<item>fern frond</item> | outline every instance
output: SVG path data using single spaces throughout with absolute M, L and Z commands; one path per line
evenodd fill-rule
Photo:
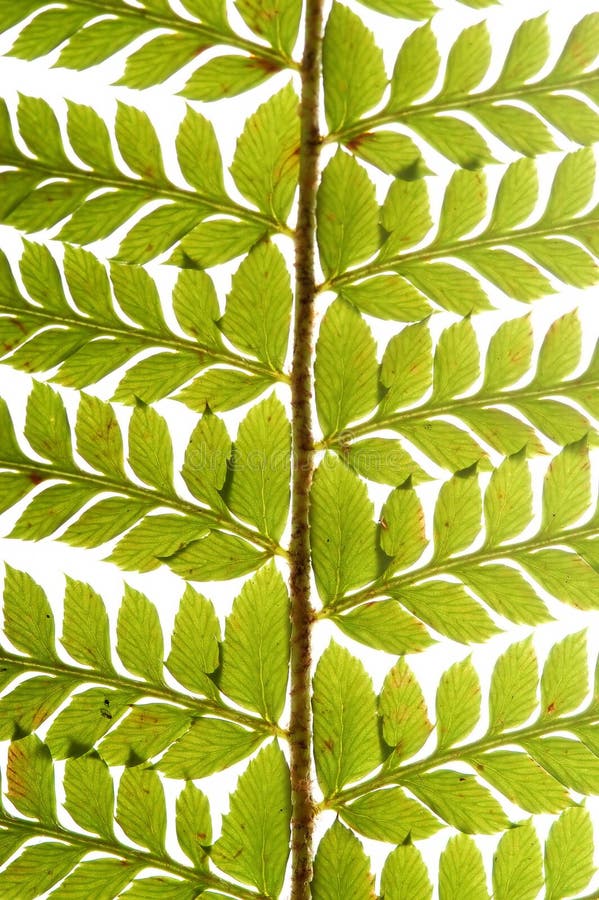
M 60 54 L 55 65 L 80 70 L 99 64 L 120 50 L 128 49 L 125 72 L 117 83 L 132 88 L 143 89 L 163 82 L 213 47 L 228 47 L 240 52 L 233 56 L 220 56 L 193 72 L 181 93 L 191 99 L 208 100 L 206 82 L 219 64 L 222 71 L 230 59 L 237 68 L 237 77 L 231 80 L 229 91 L 219 91 L 217 97 L 238 93 L 264 81 L 283 68 L 297 68 L 291 56 L 297 38 L 301 4 L 293 0 L 281 4 L 273 0 L 268 4 L 270 16 L 260 17 L 255 3 L 242 1 L 236 4 L 246 24 L 261 42 L 250 40 L 237 34 L 228 21 L 224 0 L 188 0 L 183 4 L 186 15 L 179 14 L 167 0 L 149 0 L 136 6 L 117 0 L 84 0 L 68 0 L 59 9 L 44 0 L 30 0 L 24 3 L 3 2 L 0 8 L 0 32 L 6 31 L 35 14 L 22 28 L 8 54 L 28 61 L 43 56 L 60 47 Z M 149 38 L 141 48 L 127 49 L 141 36 Z
M 251 226 L 248 247 L 273 230 L 290 233 L 283 220 L 288 215 L 296 182 L 297 163 L 293 154 L 298 142 L 295 94 L 290 86 L 266 102 L 248 122 L 238 144 L 232 170 L 240 190 L 262 211 L 246 208 L 229 198 L 223 186 L 221 157 L 212 125 L 200 114 L 189 108 L 180 126 L 176 144 L 178 163 L 189 187 L 174 183 L 165 173 L 159 139 L 148 116 L 135 107 L 119 104 L 115 121 L 115 139 L 121 155 L 133 175 L 127 174 L 114 160 L 107 126 L 91 107 L 68 104 L 67 131 L 72 150 L 88 168 L 73 163 L 66 150 L 56 117 L 50 106 L 42 99 L 21 96 L 18 111 L 18 132 L 32 155 L 24 154 L 15 143 L 13 127 L 4 101 L 0 106 L 0 164 L 11 168 L 1 173 L 2 187 L 1 220 L 27 232 L 53 227 L 67 218 L 58 236 L 63 240 L 82 245 L 111 235 L 135 214 L 156 200 L 163 203 L 131 226 L 119 249 L 119 258 L 129 263 L 144 263 L 177 244 L 208 216 L 221 213 L 232 217 L 233 223 L 247 223 Z M 277 186 L 277 199 L 271 197 L 272 170 L 280 168 L 281 159 L 288 160 L 286 174 Z M 262 134 L 261 144 L 255 141 L 255 130 L 264 119 L 276 117 L 277 128 Z M 264 171 L 262 177 L 249 187 L 240 172 L 247 172 L 251 165 Z M 270 154 L 271 169 L 264 163 L 266 153 Z M 204 163 L 199 169 L 195 163 L 200 157 Z
M 66 246 L 62 269 L 73 303 L 67 298 L 56 261 L 44 245 L 26 244 L 19 271 L 31 298 L 25 297 L 18 287 L 4 255 L 0 253 L 0 331 L 5 362 L 29 372 L 44 372 L 60 366 L 51 379 L 68 387 L 83 388 L 120 369 L 146 350 L 158 351 L 133 364 L 122 378 L 113 397 L 116 401 L 133 403 L 138 399 L 149 404 L 172 393 L 200 371 L 216 364 L 227 367 L 211 369 L 211 374 L 191 382 L 179 397 L 202 413 L 208 405 L 213 412 L 253 399 L 276 381 L 287 381 L 287 376 L 281 371 L 287 349 L 291 301 L 290 279 L 278 250 L 271 244 L 262 245 L 241 264 L 222 319 L 213 282 L 205 272 L 187 270 L 180 272 L 172 296 L 172 309 L 184 336 L 173 331 L 165 320 L 157 286 L 145 269 L 112 263 L 109 278 L 105 268 L 90 252 Z M 258 346 L 244 320 L 249 305 L 255 305 L 255 293 L 261 298 L 263 321 L 268 323 L 269 346 Z M 235 379 L 246 386 L 244 394 L 219 389 L 219 379 Z M 255 359 L 229 351 L 222 341 L 223 336 Z
M 408 483 L 395 489 L 384 504 L 378 526 L 372 521 L 372 506 L 358 477 L 347 468 L 342 478 L 336 473 L 345 467 L 326 459 L 316 471 L 312 500 L 312 551 L 317 586 L 325 607 L 319 615 L 332 618 L 352 637 L 390 652 L 406 652 L 407 634 L 399 638 L 384 630 L 383 622 L 405 617 L 390 611 L 396 602 L 441 634 L 464 643 L 484 641 L 499 629 L 480 601 L 496 613 L 516 623 L 538 624 L 551 618 L 536 584 L 562 602 L 587 610 L 596 607 L 599 585 L 597 569 L 597 513 L 589 517 L 595 499 L 591 495 L 588 448 L 584 439 L 568 446 L 554 458 L 545 476 L 542 521 L 533 534 L 519 539 L 519 535 L 533 523 L 531 476 L 523 452 L 507 458 L 493 473 L 483 498 L 475 469 L 456 473 L 439 491 L 432 522 L 433 539 L 429 559 L 422 558 L 428 544 L 424 531 L 425 514 L 415 491 Z M 422 649 L 422 636 L 411 617 L 406 621 L 417 639 L 415 649 Z M 333 534 L 325 530 L 335 515 L 341 524 Z M 379 597 L 393 598 L 379 603 L 370 602 Z M 350 608 L 354 611 L 345 617 L 339 614 Z M 348 592 L 365 584 L 354 594 Z
M 585 636 L 583 632 L 568 636 L 550 649 L 539 683 L 537 662 L 531 638 L 510 646 L 497 661 L 491 679 L 488 703 L 488 726 L 481 736 L 466 740 L 481 721 L 481 684 L 469 658 L 455 664 L 443 674 L 436 692 L 436 726 L 433 730 L 419 683 L 404 659 L 400 659 L 387 675 L 377 700 L 361 662 L 332 642 L 319 661 L 314 678 L 315 757 L 318 780 L 324 795 L 321 809 L 334 809 L 348 825 L 368 838 L 396 843 L 427 838 L 446 823 L 464 833 L 489 834 L 505 830 L 510 823 L 502 806 L 489 791 L 487 785 L 529 814 L 557 813 L 577 803 L 570 791 L 599 794 L 599 766 L 597 732 L 599 713 L 596 695 L 581 709 L 590 689 Z M 437 745 L 425 751 L 434 731 Z M 361 781 L 369 764 L 372 774 Z M 378 742 L 379 726 L 383 737 L 382 749 Z M 369 742 L 374 752 L 365 753 Z
M 349 103 L 341 121 L 334 113 L 334 97 L 343 87 L 346 48 L 354 43 L 367 58 L 370 73 L 374 71 L 378 50 L 369 31 L 355 15 L 338 13 L 329 17 L 323 47 L 325 106 L 330 133 L 327 140 L 343 143 L 353 152 L 392 176 L 410 178 L 425 171 L 419 151 L 409 135 L 418 136 L 456 165 L 472 170 L 494 160 L 485 137 L 487 131 L 510 149 L 525 156 L 536 156 L 557 148 L 548 124 L 568 139 L 586 146 L 599 139 L 599 121 L 595 109 L 599 84 L 597 69 L 591 69 L 599 52 L 599 13 L 590 13 L 573 27 L 555 64 L 547 74 L 537 78 L 549 58 L 550 46 L 545 16 L 527 20 L 516 30 L 499 75 L 491 86 L 479 91 L 491 64 L 491 43 L 487 23 L 480 22 L 462 31 L 442 62 L 430 23 L 411 33 L 399 50 L 390 82 L 390 94 L 382 110 L 363 118 L 363 113 L 381 103 L 386 85 L 384 69 L 373 91 Z M 408 133 L 378 130 L 388 124 L 398 125 Z M 443 79 L 438 78 L 444 61 Z
M 223 425 L 215 432 L 210 414 L 199 421 L 188 445 L 182 475 L 191 493 L 204 505 L 183 499 L 174 486 L 173 449 L 165 420 L 149 406 L 137 405 L 130 418 L 128 462 L 138 481 L 125 474 L 122 435 L 114 409 L 100 399 L 82 395 L 75 430 L 77 453 L 92 470 L 77 463 L 73 455 L 71 430 L 61 396 L 47 386 L 37 383 L 29 399 L 24 435 L 35 451 L 49 462 L 41 462 L 24 453 L 16 441 L 10 415 L 4 402 L 0 407 L 2 421 L 0 506 L 4 511 L 26 496 L 35 485 L 41 487 L 19 518 L 10 536 L 32 541 L 50 535 L 74 519 L 60 538 L 78 547 L 96 547 L 130 529 L 113 550 L 110 559 L 128 570 L 151 571 L 163 562 L 183 577 L 207 580 L 245 574 L 257 568 L 274 553 L 284 554 L 277 542 L 284 530 L 289 502 L 290 429 L 281 403 L 272 396 L 253 408 L 241 424 L 237 442 L 233 444 Z M 148 514 L 165 506 L 171 513 Z M 243 525 L 239 518 L 251 523 L 252 527 Z M 232 455 L 231 473 L 227 476 Z
M 471 320 L 464 319 L 442 331 L 434 349 L 428 324 L 420 323 L 407 327 L 389 341 L 379 367 L 373 339 L 367 324 L 342 301 L 334 302 L 322 321 L 316 352 L 316 405 L 324 437 L 319 447 L 335 450 L 341 459 L 362 476 L 384 483 L 399 485 L 411 475 L 416 481 L 420 478 L 419 468 L 405 447 L 394 462 L 395 440 L 374 436 L 384 429 L 398 432 L 438 465 L 456 471 L 486 461 L 485 444 L 506 457 L 523 450 L 529 455 L 545 452 L 539 434 L 562 446 L 596 433 L 592 419 L 598 415 L 599 356 L 596 352 L 583 372 L 571 377 L 579 367 L 582 347 L 582 330 L 576 311 L 557 318 L 545 335 L 532 378 L 530 373 L 534 334 L 528 316 L 501 323 L 487 348 L 482 385 L 473 393 L 469 393 L 481 374 L 481 353 Z M 333 335 L 339 335 L 339 320 L 351 323 L 354 346 L 345 340 L 341 352 Z M 344 404 L 337 404 L 334 420 L 328 410 L 340 395 Z M 510 387 L 527 375 L 529 379 L 523 387 Z M 367 421 L 357 421 L 369 412 Z M 513 411 L 531 423 L 515 417 Z M 346 365 L 339 368 L 340 357 Z
M 472 271 L 515 300 L 529 302 L 554 292 L 545 270 L 562 283 L 580 288 L 594 284 L 598 276 L 596 257 L 597 208 L 586 211 L 595 187 L 595 165 L 593 153 L 586 148 L 565 156 L 557 169 L 548 201 L 541 211 L 536 210 L 539 195 L 536 165 L 525 158 L 507 167 L 492 208 L 488 208 L 485 172 L 457 170 L 447 185 L 436 234 L 430 235 L 433 224 L 425 181 L 393 181 L 382 208 L 381 219 L 384 239 L 377 257 L 365 265 L 337 274 L 333 271 L 320 288 L 333 290 L 360 306 L 360 291 L 382 294 L 391 287 L 398 299 L 405 293 L 410 301 L 414 294 L 461 316 L 492 308 L 486 289 Z M 332 202 L 342 225 L 346 224 L 339 196 L 346 185 L 340 182 Z M 329 235 L 319 227 L 319 248 L 325 260 L 331 244 Z M 326 208 L 325 179 L 334 161 L 326 167 L 319 192 L 321 204 Z M 365 278 L 395 272 L 395 278 L 387 277 L 384 283 Z M 387 302 L 385 318 L 393 318 L 393 305 Z M 400 321 L 406 318 L 399 301 Z M 377 312 L 365 305 L 365 312 Z
M 550 900 L 571 896 L 587 887 L 595 871 L 593 830 L 589 812 L 580 806 L 564 811 L 551 828 L 543 850 L 531 819 L 516 823 L 499 841 L 493 861 L 491 893 L 487 884 L 487 877 L 480 851 L 472 838 L 462 834 L 449 839 L 440 857 L 437 889 L 440 900 L 460 900 L 465 897 L 477 900 L 535 900 L 541 888 L 545 887 Z M 337 821 L 324 835 L 315 859 L 314 900 L 337 900 L 350 895 L 357 900 L 367 900 L 371 897 L 374 878 L 369 872 L 370 865 L 360 843 L 350 831 Z M 380 889 L 389 900 L 398 900 L 406 896 L 417 897 L 421 900 L 433 900 L 433 876 L 428 871 L 422 855 L 412 843 L 406 842 L 392 851 L 387 857 L 380 880 Z M 337 894 L 331 893 L 329 886 L 334 876 L 339 887 Z
M 200 778 L 221 770 L 252 753 L 268 736 L 286 734 L 276 723 L 283 710 L 289 651 L 288 599 L 281 576 L 268 566 L 245 585 L 228 618 L 224 642 L 212 603 L 187 585 L 179 604 L 167 659 L 164 664 L 164 640 L 157 609 L 146 596 L 126 585 L 118 615 L 116 655 L 111 654 L 108 613 L 101 597 L 87 584 L 67 578 L 61 643 L 74 662 L 66 662 L 57 651 L 55 639 L 56 621 L 45 591 L 26 573 L 7 567 L 4 589 L 4 635 L 19 653 L 1 647 L 0 658 L 3 691 L 16 679 L 28 676 L 4 695 L 0 715 L 0 734 L 3 740 L 19 738 L 36 731 L 63 704 L 47 733 L 46 743 L 54 759 L 78 757 L 96 750 L 109 765 L 137 766 L 161 756 L 154 766 L 171 778 Z M 165 667 L 183 688 L 173 685 L 166 677 Z M 244 634 L 243 652 L 237 653 L 240 633 Z M 255 616 L 248 620 L 248 603 L 255 607 Z M 115 657 L 129 674 L 115 668 Z M 227 697 L 247 710 L 232 707 Z
M 94 754 L 68 760 L 64 775 L 65 809 L 77 827 L 63 825 L 56 804 L 55 776 L 49 750 L 36 736 L 30 735 L 10 744 L 7 771 L 7 796 L 17 813 L 2 809 L 0 816 L 0 838 L 2 863 L 32 837 L 45 840 L 27 846 L 0 874 L 0 889 L 4 897 L 32 900 L 62 881 L 52 897 L 96 897 L 100 900 L 112 900 L 132 885 L 126 897 L 168 896 L 180 900 L 190 900 L 205 890 L 214 889 L 241 900 L 271 896 L 270 887 L 278 882 L 286 863 L 288 825 L 289 821 L 287 775 L 283 754 L 275 744 L 266 747 L 249 766 L 231 800 L 236 806 L 223 825 L 223 833 L 212 849 L 212 821 L 206 796 L 189 781 L 177 797 L 175 822 L 178 845 L 189 861 L 183 864 L 165 849 L 168 822 L 164 791 L 158 775 L 151 767 L 128 768 L 120 778 L 117 792 L 109 769 L 100 757 Z M 224 860 L 223 846 L 235 846 L 235 826 L 247 825 L 242 812 L 252 790 L 254 802 L 261 802 L 264 819 L 279 814 L 278 834 L 269 822 L 268 832 L 274 843 L 262 851 L 263 873 L 255 871 L 255 852 L 244 854 L 245 869 L 239 865 L 232 875 L 258 887 L 258 893 L 231 882 L 210 871 L 209 860 L 213 849 L 221 871 L 235 869 Z M 278 796 L 264 794 L 265 776 L 272 785 L 277 777 Z M 262 829 L 255 828 L 247 833 L 252 836 L 252 851 L 258 850 Z M 114 819 L 127 837 L 127 843 L 115 835 Z M 138 878 L 148 868 L 165 874 Z M 90 853 L 101 853 L 100 857 L 87 858 Z

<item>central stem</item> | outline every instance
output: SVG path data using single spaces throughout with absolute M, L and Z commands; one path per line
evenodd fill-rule
M 293 452 L 292 513 L 290 552 L 291 635 L 290 696 L 290 748 L 292 804 L 291 848 L 292 852 L 292 900 L 309 900 L 312 874 L 312 841 L 315 807 L 312 794 L 310 678 L 311 658 L 311 630 L 315 617 L 310 601 L 311 585 L 311 567 L 309 533 L 309 497 L 314 464 L 314 441 L 312 429 L 312 354 L 316 284 L 314 264 L 315 257 L 316 198 L 321 140 L 319 125 L 319 103 L 321 59 L 322 0 L 309 0 L 306 4 L 305 40 L 301 71 L 302 86 L 300 116 L 299 204 L 295 243 L 295 263 L 296 273 L 294 319 L 294 338 L 291 386 Z

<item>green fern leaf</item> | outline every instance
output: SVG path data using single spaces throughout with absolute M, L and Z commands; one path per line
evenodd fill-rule
M 267 895 L 276 896 L 281 890 L 288 853 L 289 820 L 291 812 L 287 765 L 281 751 L 276 743 L 272 743 L 259 754 L 239 780 L 237 788 L 231 799 L 231 808 L 223 823 L 223 831 L 212 852 L 212 857 L 221 869 L 246 883 L 252 884 Z
M 376 721 L 375 699 L 370 681 L 360 662 L 335 643 L 331 643 L 319 661 L 314 677 L 314 726 L 315 754 L 317 777 L 324 793 L 328 797 L 336 794 L 349 782 L 356 780 L 372 769 L 380 760 L 380 752 Z
M 325 834 L 320 842 L 314 863 L 314 876 L 312 888 L 314 900 L 343 900 L 344 897 L 351 896 L 358 900 L 371 900 L 373 879 L 370 874 L 368 861 L 360 843 L 351 832 L 336 821 Z

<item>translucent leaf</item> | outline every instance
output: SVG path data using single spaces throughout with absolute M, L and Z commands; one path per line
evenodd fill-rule
M 429 581 L 403 589 L 393 589 L 388 591 L 398 599 L 413 613 L 440 633 L 454 640 L 464 643 L 483 642 L 499 630 L 487 613 L 464 589 L 462 585 L 447 581 Z
M 189 62 L 194 59 L 198 52 L 197 41 L 193 35 L 188 36 L 169 34 L 157 36 L 136 50 L 128 57 L 124 75 L 115 83 L 140 90 L 163 82 Z
M 117 822 L 129 838 L 154 853 L 163 856 L 166 836 L 166 811 L 163 787 L 157 773 L 149 768 L 126 768 L 121 778 L 117 798 Z
M 78 104 L 67 100 L 67 133 L 73 148 L 81 160 L 92 168 L 110 175 L 119 175 L 119 170 L 115 163 L 108 129 L 102 118 L 92 107 Z
M 584 889 L 595 872 L 595 867 L 593 862 L 594 848 L 592 825 L 588 811 L 581 807 L 575 807 L 565 811 L 551 828 L 545 850 L 546 897 L 551 900 L 570 895 Z
M 537 661 L 531 638 L 527 638 L 523 641 L 512 644 L 497 660 L 492 674 L 489 699 L 489 731 L 494 732 L 520 725 L 528 719 L 537 706 L 537 688 L 539 679 Z
M 141 865 L 120 859 L 108 858 L 97 858 L 82 862 L 50 895 L 55 900 L 76 900 L 81 897 L 92 896 L 97 900 L 111 900 L 127 887 L 134 877 L 141 870 Z
M 128 166 L 145 180 L 152 182 L 166 182 L 159 140 L 147 114 L 137 108 L 120 103 L 117 107 L 117 113 L 115 123 L 115 133 L 120 152 Z
M 109 282 L 106 269 L 94 255 L 82 249 L 66 246 L 63 265 L 70 292 L 79 309 L 93 317 L 99 319 L 108 324 L 120 324 L 113 305 Z
M 517 804 L 530 813 L 556 813 L 570 805 L 571 798 L 558 782 L 542 768 L 525 754 L 500 750 L 484 754 L 468 760 L 490 785 L 499 791 L 511 801 Z
M 532 520 L 532 488 L 530 472 L 523 454 L 520 453 L 505 459 L 493 473 L 484 497 L 484 508 L 487 545 L 494 546 L 518 535 Z
M 404 611 L 395 600 L 381 600 L 359 606 L 346 615 L 333 617 L 336 625 L 346 634 L 354 639 L 371 647 L 397 655 L 421 651 L 434 642 L 422 623 Z
M 203 414 L 208 406 L 212 412 L 231 410 L 259 396 L 272 385 L 272 378 L 257 376 L 231 369 L 223 369 L 215 368 L 196 379 L 179 393 L 175 398 L 183 402 L 191 409 Z
M 173 479 L 173 452 L 168 427 L 165 420 L 150 407 L 143 405 L 135 408 L 131 417 L 129 429 L 129 462 L 136 475 L 144 482 L 167 494 L 174 494 Z
M 241 349 L 264 362 L 271 370 L 280 371 L 285 361 L 290 327 L 291 301 L 292 301 L 288 270 L 281 252 L 272 244 L 264 243 L 257 246 L 244 260 L 233 278 L 232 289 L 227 298 L 226 310 L 221 324 L 225 335 Z
M 351 444 L 342 446 L 340 455 L 344 462 L 365 478 L 378 483 L 401 486 L 411 477 L 413 484 L 429 480 L 429 476 L 404 449 L 399 441 L 387 438 L 372 437 Z
M 326 797 L 334 796 L 347 784 L 365 775 L 379 764 L 381 756 L 376 718 L 376 704 L 371 682 L 360 661 L 332 641 L 319 660 L 314 677 L 313 707 L 314 711 L 314 749 L 318 781 Z
M 292 53 L 297 37 L 302 5 L 296 0 L 269 0 L 265 3 L 254 0 L 236 0 L 236 6 L 246 23 L 256 34 L 264 39 L 274 47 L 288 54 Z
M 70 655 L 79 662 L 100 671 L 109 672 L 113 670 L 108 616 L 102 598 L 88 585 L 68 578 L 64 599 L 64 609 L 63 630 L 61 642 Z
M 593 153 L 589 148 L 583 148 L 563 157 L 557 169 L 546 208 L 541 221 L 545 224 L 558 220 L 575 216 L 587 205 L 593 195 L 596 168 Z M 575 314 L 570 314 L 569 318 L 575 318 Z
M 262 742 L 266 735 L 247 730 L 234 723 L 219 719 L 205 717 L 195 721 L 188 732 L 169 748 L 158 764 L 158 768 L 168 777 L 190 779 L 202 778 L 223 770 L 251 754 Z
M 378 222 L 379 212 L 373 184 L 364 169 L 352 157 L 339 150 L 325 168 L 318 191 L 317 200 L 317 235 L 321 265 L 326 276 L 331 278 L 371 256 L 378 248 L 380 241 Z
M 546 61 L 549 51 L 549 35 L 546 22 L 546 17 L 544 15 L 531 19 L 525 20 L 517 30 L 510 46 L 502 71 L 496 84 L 505 89 L 519 85 L 537 74 Z
M 27 847 L 0 875 L 0 889 L 6 900 L 33 900 L 40 895 L 40 891 L 45 892 L 71 871 L 85 852 L 84 848 L 67 846 L 63 843 L 45 841 Z
M 379 699 L 379 713 L 382 719 L 382 732 L 386 744 L 394 750 L 394 756 L 397 760 L 412 756 L 424 745 L 432 729 L 421 688 L 412 671 L 402 658 L 390 671 L 385 679 Z
M 534 737 L 521 741 L 524 747 L 536 761 L 550 774 L 563 785 L 583 794 L 599 794 L 599 761 L 589 749 L 578 741 L 563 737 L 552 736 L 543 738 Z
M 443 825 L 425 807 L 409 797 L 397 786 L 369 792 L 341 809 L 341 814 L 346 822 L 353 828 L 368 838 L 396 843 L 402 843 L 408 839 L 419 840 L 428 837 L 437 832 Z
M 73 463 L 69 425 L 64 405 L 60 395 L 48 386 L 35 381 L 27 405 L 27 412 L 24 432 L 25 436 L 35 451 L 52 462 L 71 468 Z
M 509 320 L 501 324 L 491 339 L 487 351 L 483 389 L 490 392 L 503 389 L 511 385 L 524 375 L 529 369 L 533 345 L 531 324 L 528 316 Z
M 356 120 L 381 100 L 387 81 L 382 52 L 376 45 L 372 34 L 357 15 L 341 4 L 334 3 L 326 23 L 322 50 L 325 112 L 330 132 L 340 131 L 346 124 Z
M 272 75 L 272 65 L 266 61 L 252 56 L 238 55 L 218 55 L 193 72 L 183 88 L 179 93 L 189 99 L 207 102 L 238 95 L 266 81 Z
M 436 712 L 437 748 L 441 750 L 454 744 L 468 736 L 478 721 L 480 714 L 481 690 L 477 673 L 469 657 L 456 663 L 443 673 L 436 693 Z
M 234 602 L 232 610 L 227 620 L 219 683 L 220 689 L 238 703 L 247 708 L 258 712 L 269 721 L 276 722 L 282 713 L 284 707 L 288 673 L 290 618 L 288 594 L 281 576 L 272 564 L 262 568 L 254 578 L 247 582 Z
M 336 301 L 328 309 L 321 324 L 316 348 L 315 371 L 316 403 L 319 422 L 325 437 L 341 432 L 349 423 L 358 419 L 373 409 L 378 399 L 378 367 L 375 342 L 369 327 L 355 309 L 342 301 Z
M 499 233 L 510 230 L 524 221 L 532 214 L 538 199 L 538 181 L 537 172 L 534 162 L 528 158 L 523 158 L 508 166 L 500 182 L 495 199 L 490 223 L 487 230 L 491 233 Z M 502 327 L 507 327 L 508 323 Z
M 153 570 L 173 556 L 208 534 L 208 530 L 199 514 L 193 518 L 170 514 L 148 516 L 140 522 L 120 540 L 108 558 L 122 568 L 131 571 L 148 572 Z
M 297 150 L 299 137 L 297 111 L 297 97 L 290 84 L 260 106 L 257 111 L 247 121 L 243 132 L 238 141 L 231 172 L 241 193 L 262 211 L 280 221 L 284 221 L 289 212 L 297 184 L 298 160 Z
M 367 496 L 364 483 L 334 457 L 330 455 L 325 457 L 315 473 L 312 487 L 311 520 L 311 540 L 313 565 L 318 592 L 325 602 L 330 603 L 352 588 L 360 586 L 375 576 L 377 563 L 375 526 L 372 520 L 372 506 Z
M 163 681 L 163 637 L 157 610 L 145 595 L 126 585 L 117 623 L 117 652 L 122 662 L 129 671 L 149 681 L 159 684 Z
M 526 821 L 507 831 L 500 839 L 493 862 L 493 888 L 495 900 L 535 900 L 544 882 L 542 856 L 538 838 L 531 821 Z
M 227 496 L 227 502 L 235 514 L 254 525 L 262 533 L 276 540 L 280 538 L 286 524 L 290 498 L 289 479 L 291 440 L 289 423 L 282 403 L 274 394 L 252 408 L 240 425 L 234 446 L 231 464 L 231 481 Z
M 432 344 L 430 332 L 424 324 L 419 323 L 405 328 L 392 338 L 387 345 L 383 357 L 380 376 L 382 384 L 387 390 L 380 404 L 381 412 L 388 412 L 412 403 L 421 398 L 432 382 Z
M 439 867 L 439 894 L 440 900 L 459 900 L 465 896 L 474 900 L 489 900 L 485 871 L 480 851 L 473 840 L 463 835 L 456 835 L 449 840 L 440 858 Z
M 541 675 L 541 713 L 546 716 L 560 716 L 575 709 L 583 702 L 588 690 L 588 669 L 585 631 L 569 635 L 551 648 Z
M 482 503 L 476 474 L 458 474 L 443 484 L 439 493 L 434 513 L 433 531 L 435 544 L 435 558 L 443 559 L 469 546 L 478 533 L 480 527 Z
M 0 739 L 5 740 L 21 737 L 35 730 L 59 707 L 70 694 L 74 684 L 70 678 L 45 676 L 41 675 L 22 681 L 9 693 L 4 695 L 0 710 Z M 7 665 L 3 665 L 2 679 L 4 688 L 20 671 L 17 667 L 14 671 Z
M 200 539 L 191 541 L 187 546 L 171 555 L 165 560 L 170 568 L 184 579 L 201 581 L 226 580 L 246 574 L 256 569 L 267 559 L 268 555 L 257 551 L 250 543 L 234 536 L 214 531 Z
M 579 609 L 592 609 L 596 608 L 597 573 L 577 554 L 558 549 L 548 549 L 520 556 L 518 560 L 540 585 L 560 600 Z
M 176 805 L 176 829 L 179 845 L 197 868 L 206 869 L 207 850 L 212 842 L 212 828 L 208 798 L 189 780 L 177 798 Z
M 225 262 L 246 253 L 266 235 L 265 225 L 231 219 L 211 219 L 207 222 L 200 223 L 181 240 L 180 253 L 175 252 L 169 261 L 177 265 L 190 264 L 206 268 Z
M 60 527 L 97 494 L 97 487 L 81 487 L 77 485 L 65 484 L 54 484 L 33 498 L 17 522 L 9 536 L 26 540 L 38 540 L 48 536 Z
M 135 766 L 157 755 L 188 730 L 191 721 L 189 712 L 167 704 L 145 703 L 134 707 L 127 716 L 104 738 L 98 750 L 109 766 Z
M 431 900 L 433 893 L 427 870 L 420 852 L 411 843 L 399 846 L 388 855 L 381 876 L 381 891 L 386 900 L 405 900 L 409 897 L 417 897 L 423 900 Z
M 53 757 L 59 759 L 75 756 L 80 756 L 90 750 L 96 743 L 118 720 L 138 697 L 137 692 L 133 690 L 114 690 L 108 687 L 95 687 L 74 695 L 69 705 L 58 714 L 47 733 L 46 740 Z
M 94 753 L 76 758 L 69 759 L 66 764 L 64 777 L 65 801 L 65 808 L 69 814 L 80 827 L 109 841 L 114 841 L 114 789 L 112 779 L 105 763 Z
M 176 615 L 170 651 L 166 664 L 172 675 L 187 689 L 203 694 L 211 695 L 214 690 L 214 685 L 207 676 L 214 672 L 219 664 L 220 626 L 212 603 L 188 585 L 181 599 L 178 611 Z
M 406 779 L 404 783 L 421 801 L 425 803 L 438 815 L 454 827 L 466 833 L 491 834 L 505 829 L 509 824 L 506 816 L 501 807 L 491 794 L 476 781 L 475 777 L 448 770 L 438 770 L 416 777 Z
M 415 30 L 404 42 L 397 57 L 391 82 L 391 93 L 388 108 L 393 111 L 399 111 L 427 93 L 436 81 L 440 60 L 433 31 L 428 24 Z
M 55 644 L 54 619 L 51 607 L 43 590 L 28 574 L 6 565 L 4 585 L 4 630 L 11 643 L 19 650 L 39 660 L 52 663 L 57 659 Z
M 389 496 L 382 509 L 380 522 L 381 526 L 380 539 L 381 546 L 386 555 L 392 558 L 388 572 L 408 567 L 418 560 L 427 545 L 424 527 L 424 512 L 417 493 L 408 485 L 396 488 Z
M 7 797 L 21 814 L 51 826 L 56 823 L 56 805 L 53 766 L 49 750 L 36 735 L 31 734 L 18 741 L 11 743 L 9 747 L 6 773 L 7 777 Z
M 436 240 L 450 242 L 462 237 L 478 225 L 486 212 L 487 200 L 486 179 L 482 172 L 458 169 L 452 175 L 445 192 L 438 228 Z
M 421 177 L 430 173 L 424 163 L 419 149 L 413 141 L 407 136 L 394 131 L 376 130 L 378 131 L 364 133 L 351 140 L 346 142 L 346 146 L 357 156 L 380 169 L 385 173 L 394 177 L 408 180 L 413 177 Z
M 443 331 L 437 344 L 434 359 L 433 388 L 433 400 L 440 401 L 461 394 L 471 387 L 480 372 L 480 356 L 475 332 L 469 319 L 464 319 Z
M 270 743 L 250 764 L 239 780 L 235 791 L 230 797 L 230 812 L 224 817 L 222 833 L 212 850 L 212 857 L 219 868 L 243 882 L 254 885 L 261 891 L 271 896 L 277 896 L 282 886 L 289 849 L 289 827 L 291 812 L 291 804 L 288 769 L 283 754 L 276 743 Z
M 432 310 L 424 297 L 409 283 L 397 276 L 389 275 L 382 275 L 351 285 L 342 287 L 339 291 L 340 296 L 359 308 L 364 313 L 384 319 L 409 322 L 417 321 L 427 317 Z
M 428 188 L 423 180 L 409 181 L 397 179 L 390 186 L 381 210 L 381 223 L 388 235 L 379 255 L 379 259 L 388 259 L 411 246 L 417 244 L 425 238 L 433 225 L 431 214 Z
M 546 475 L 543 490 L 543 516 L 541 531 L 546 534 L 556 533 L 573 524 L 588 508 L 591 499 L 590 464 L 587 442 L 585 438 L 581 441 L 567 446 L 552 460 Z
M 369 870 L 369 862 L 358 839 L 338 821 L 335 821 L 319 842 L 314 862 L 314 872 L 312 884 L 312 895 L 315 900 L 345 900 L 348 896 L 358 900 L 371 900 L 374 879 Z
M 480 22 L 461 31 L 449 52 L 444 82 L 441 91 L 441 96 L 448 97 L 454 94 L 460 95 L 473 90 L 477 87 L 487 71 L 491 57 L 491 46 L 486 22 Z

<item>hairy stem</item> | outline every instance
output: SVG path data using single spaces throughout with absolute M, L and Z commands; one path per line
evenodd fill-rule
M 312 871 L 312 841 L 314 810 L 311 782 L 311 719 L 310 696 L 311 634 L 314 615 L 310 600 L 311 580 L 309 533 L 309 495 L 314 463 L 314 440 L 312 430 L 312 353 L 314 306 L 316 287 L 314 262 L 315 253 L 316 194 L 320 148 L 319 107 L 321 56 L 322 0 L 308 0 L 306 5 L 305 40 L 301 71 L 302 80 L 298 219 L 295 238 L 296 268 L 293 359 L 291 377 L 292 426 L 293 444 L 292 529 L 290 545 L 291 645 L 290 694 L 291 700 L 290 735 L 292 809 L 292 900 L 309 900 Z

